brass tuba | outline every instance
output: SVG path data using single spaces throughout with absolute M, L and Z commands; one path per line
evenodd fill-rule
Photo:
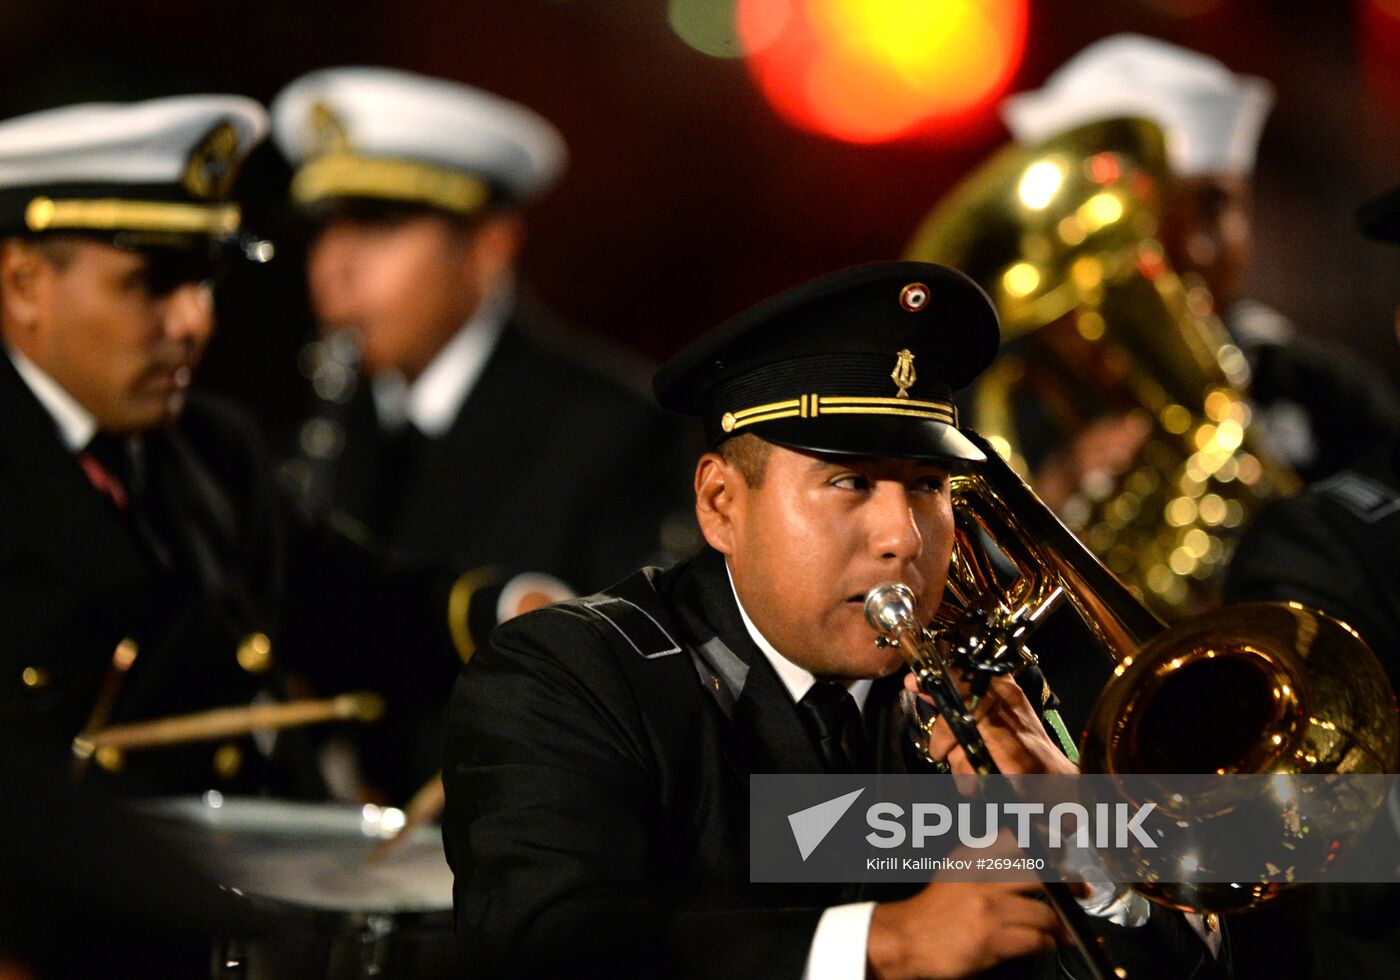
M 966 433 L 988 456 L 970 472 L 953 477 L 952 494 L 957 530 L 945 601 L 924 637 L 937 656 L 906 651 L 918 677 L 950 668 L 974 675 L 1011 673 L 1036 662 L 1026 641 L 1044 615 L 1066 598 L 1097 636 L 1112 665 L 1112 676 L 1094 706 L 1080 744 L 1081 771 L 1111 774 L 1377 774 L 1395 771 L 1400 744 L 1400 718 L 1386 674 L 1370 648 L 1351 628 L 1324 613 L 1293 603 L 1252 603 L 1225 607 L 1168 627 L 1088 550 L 980 435 Z M 1347 843 L 1363 833 L 1385 797 L 1323 791 L 1291 807 L 1265 812 L 1257 831 L 1279 841 L 1280 865 L 1286 865 L 1300 807 L 1307 811 L 1311 840 Z M 1297 887 L 1262 869 L 1258 882 L 1190 885 L 1173 882 L 1173 867 L 1148 865 L 1158 880 L 1136 887 L 1151 899 L 1193 912 L 1238 912 L 1263 906 Z M 983 546 L 989 540 L 1015 565 L 1015 578 L 1008 583 Z M 867 600 L 867 616 L 875 629 L 891 639 L 895 632 L 872 612 L 882 585 Z
M 994 299 L 1003 324 L 1004 352 L 974 388 L 965 414 L 1017 471 L 1028 478 L 1101 559 L 1157 613 L 1172 620 L 1214 605 L 1234 534 L 1266 500 L 1297 492 L 1297 476 L 1258 441 L 1247 399 L 1248 365 L 1212 312 L 1204 288 L 1187 290 L 1172 270 L 1156 237 L 1167 173 L 1161 130 L 1144 120 L 1120 119 L 1086 125 L 1031 150 L 1012 145 L 1000 151 L 942 200 L 916 234 L 909 257 L 952 265 L 972 276 Z M 1136 429 L 1123 473 L 1089 472 L 1058 496 L 1041 479 L 1055 455 L 1085 449 L 1116 421 Z

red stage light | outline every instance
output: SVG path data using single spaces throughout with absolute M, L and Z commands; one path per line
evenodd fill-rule
M 854 142 L 881 142 L 917 133 L 959 131 L 984 114 L 1004 92 L 1022 59 L 1027 35 L 1028 0 L 739 0 L 736 7 L 737 30 L 749 55 L 748 64 L 766 97 L 780 114 L 798 126 Z M 784 25 L 776 38 L 771 36 L 774 23 Z
M 1369 88 L 1391 108 L 1400 106 L 1400 80 L 1394 68 L 1400 56 L 1400 0 L 1361 0 L 1357 28 L 1359 36 L 1360 60 L 1364 77 Z

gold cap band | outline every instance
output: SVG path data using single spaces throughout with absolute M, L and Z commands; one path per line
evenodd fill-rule
M 950 402 L 917 400 L 908 398 L 888 397 L 826 396 L 815 394 L 805 394 L 795 398 L 725 413 L 721 420 L 723 432 L 730 433 L 748 425 L 790 418 L 815 418 L 832 415 L 896 415 L 936 421 L 955 426 L 957 422 L 956 407 Z
M 297 203 L 306 205 L 331 197 L 368 197 L 428 205 L 462 215 L 471 215 L 481 210 L 490 198 L 489 186 L 483 181 L 470 175 L 416 162 L 362 157 L 348 153 L 335 153 L 312 159 L 299 169 L 291 183 L 291 196 Z
M 210 205 L 118 199 L 76 200 L 56 200 L 41 196 L 31 200 L 25 209 L 25 222 L 29 230 L 36 232 L 69 229 L 88 229 L 122 231 L 165 232 L 216 235 L 228 234 L 238 229 L 240 218 L 239 206 L 231 204 Z

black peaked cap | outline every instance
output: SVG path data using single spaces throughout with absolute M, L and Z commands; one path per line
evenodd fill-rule
M 732 435 L 751 433 L 788 448 L 836 455 L 979 461 L 984 457 L 958 430 L 952 395 L 988 366 L 999 347 L 999 327 L 994 305 L 975 283 L 957 270 L 929 263 L 901 261 L 866 265 L 835 272 L 767 299 L 707 333 L 666 363 L 654 377 L 654 391 L 663 408 L 702 418 L 712 448 Z

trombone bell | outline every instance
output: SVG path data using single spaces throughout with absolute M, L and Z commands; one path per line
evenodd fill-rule
M 1394 772 L 1400 752 L 1400 720 L 1388 678 L 1373 652 L 1352 628 L 1328 615 L 1293 602 L 1240 604 L 1203 613 L 1169 627 L 1152 612 L 1067 529 L 981 435 L 964 432 L 988 457 L 973 472 L 955 477 L 954 506 L 971 531 L 957 536 L 945 603 L 930 630 L 934 642 L 991 608 L 1002 621 L 1035 625 L 1046 602 L 1062 593 L 1097 637 L 1114 666 L 1112 676 L 1092 709 L 1080 746 L 1080 771 L 1109 774 L 1239 774 L 1243 775 L 1372 774 Z M 1176 869 L 1151 854 L 1134 855 L 1158 880 L 1139 889 L 1152 900 L 1194 912 L 1237 912 L 1267 905 L 1296 887 L 1272 881 L 1244 884 L 1173 884 Z M 1341 796 L 1320 803 L 1311 814 L 1311 831 L 1344 843 L 1360 836 L 1383 801 Z M 984 572 L 993 565 L 984 548 L 988 542 L 1010 557 L 1018 578 L 1002 586 Z M 1280 868 L 1288 866 L 1286 814 L 1279 810 L 1261 820 L 1260 834 L 1278 830 Z M 967 654 L 953 658 L 960 668 L 997 672 L 999 668 Z M 1228 814 L 1212 813 L 1196 819 L 1228 819 Z M 995 644 L 983 641 L 969 648 L 982 651 Z M 1218 864 L 1202 854 L 1202 866 Z

